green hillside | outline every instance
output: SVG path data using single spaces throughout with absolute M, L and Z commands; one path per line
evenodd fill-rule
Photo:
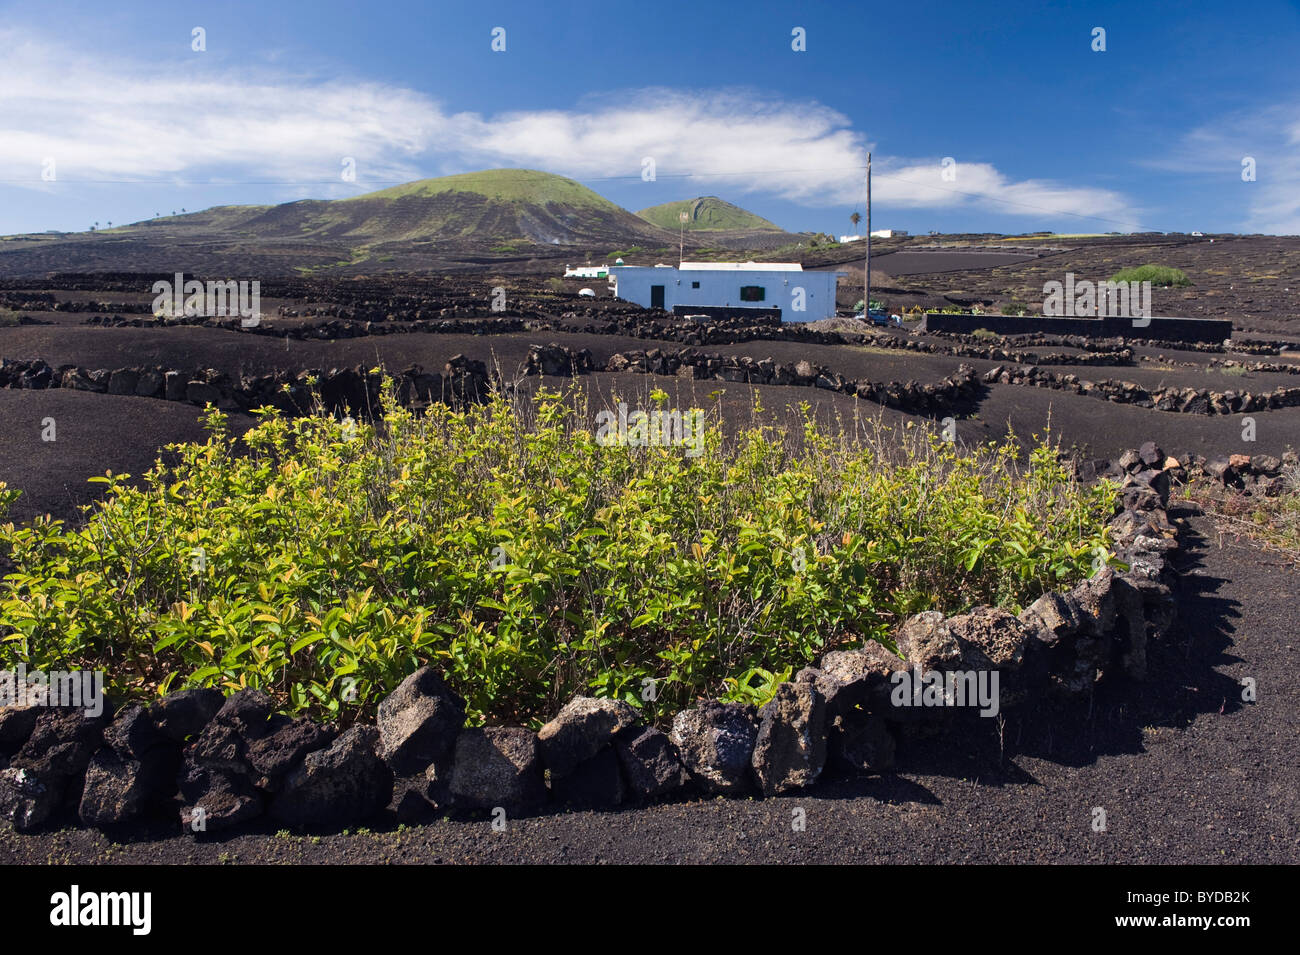
M 39 274 L 74 268 L 108 271 L 199 270 L 221 271 L 258 269 L 282 274 L 334 270 L 422 270 L 444 263 L 480 267 L 486 262 L 553 256 L 567 246 L 605 255 L 611 250 L 665 250 L 677 246 L 679 211 L 690 215 L 688 246 L 708 256 L 727 255 L 729 250 L 758 251 L 788 244 L 798 239 L 768 221 L 714 197 L 671 203 L 635 215 L 570 178 L 529 169 L 495 169 L 421 180 L 342 199 L 303 199 L 276 205 L 227 205 L 153 218 L 97 233 L 42 238 L 3 252 L 0 270 Z
M 553 204 L 617 211 L 619 207 L 572 179 L 540 171 L 521 169 L 495 169 L 420 180 L 342 200 L 347 203 L 369 200 L 393 200 L 410 197 L 431 197 L 454 193 L 462 193 L 479 196 L 492 201 L 537 204 Z
M 299 241 L 326 240 L 370 247 L 385 243 L 440 240 L 479 241 L 494 249 L 502 242 L 548 245 L 665 245 L 678 228 L 681 211 L 691 216 L 685 227 L 692 232 L 782 235 L 783 230 L 771 222 L 713 196 L 664 204 L 633 214 L 572 179 L 542 171 L 525 169 L 493 169 L 420 180 L 337 200 L 301 200 L 273 206 L 221 206 L 198 212 L 159 218 L 113 231 L 128 235 L 143 227 L 153 232 L 177 230 L 179 234 L 237 233 L 242 240 Z
M 597 244 L 663 242 L 668 239 L 635 216 L 572 179 L 535 170 L 497 169 L 421 180 L 338 200 L 301 200 L 274 206 L 228 206 L 137 224 L 142 227 L 176 229 L 198 232 L 237 232 L 243 237 L 294 241 L 323 239 L 371 246 L 382 243 L 419 241 L 433 238 L 497 243 L 504 241 L 554 245 L 588 242 Z
M 681 227 L 680 214 L 686 212 L 689 218 L 685 224 L 686 231 L 783 231 L 779 226 L 746 210 L 718 198 L 709 196 L 667 203 L 647 208 L 637 212 L 637 216 L 654 225 L 675 231 Z

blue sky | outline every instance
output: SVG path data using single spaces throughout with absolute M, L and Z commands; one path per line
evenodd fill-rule
M 720 195 L 794 230 L 850 232 L 849 213 L 862 209 L 862 160 L 874 153 L 874 227 L 927 231 L 1188 231 L 1300 233 L 1300 10 L 1295 3 L 890 3 L 528 3 L 144 2 L 113 4 L 25 0 L 0 7 L 0 233 L 84 228 L 229 203 L 266 203 L 350 195 L 416 178 L 495 167 L 537 168 L 572 176 L 629 209 L 700 195 Z M 491 50 L 495 27 L 505 29 L 505 51 Z M 345 157 L 355 161 L 355 182 L 340 176 Z M 1255 181 L 1242 181 L 1244 158 L 1254 159 Z M 791 49 L 796 27 L 804 29 L 806 51 Z M 1105 52 L 1092 50 L 1097 27 L 1105 30 Z M 205 30 L 203 51 L 192 50 L 194 28 Z M 654 159 L 654 180 L 643 178 L 644 159 Z

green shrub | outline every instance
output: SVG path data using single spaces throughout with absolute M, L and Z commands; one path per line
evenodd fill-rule
M 1001 340 L 1001 336 L 997 333 L 985 328 L 980 327 L 970 333 L 972 337 L 984 341 L 996 342 Z
M 15 490 L 8 489 L 6 482 L 0 481 L 0 519 L 3 519 L 7 514 L 10 504 L 20 496 L 20 492 Z
M 1149 264 L 1138 267 L 1125 269 L 1115 273 L 1109 281 L 1116 282 L 1122 281 L 1129 282 L 1151 282 L 1153 287 L 1188 286 L 1192 284 L 1184 272 L 1176 268 Z
M 533 722 L 547 718 L 575 692 L 625 699 L 656 719 L 706 696 L 764 702 L 781 681 L 828 649 L 882 640 L 903 616 L 928 609 L 955 612 L 979 602 L 1018 608 L 1044 592 L 1088 577 L 1118 493 L 1113 485 L 1077 486 L 1048 443 L 1039 443 L 1021 467 L 1011 442 L 964 452 L 919 429 L 877 433 L 860 442 L 818 429 L 808 411 L 802 436 L 762 425 L 728 439 L 708 425 L 698 457 L 679 447 L 601 446 L 584 398 L 542 391 L 532 399 L 413 414 L 386 396 L 381 420 L 358 426 L 323 413 L 288 420 L 267 409 L 241 440 L 229 436 L 224 415 L 209 409 L 206 442 L 174 445 L 137 488 L 123 475 L 104 476 L 105 495 L 75 528 L 49 518 L 0 528 L 0 556 L 15 567 L 0 583 L 0 664 L 56 669 L 99 668 L 116 698 L 144 697 L 187 686 L 262 687 L 286 710 L 356 720 L 415 667 L 431 662 L 467 700 L 471 721 Z

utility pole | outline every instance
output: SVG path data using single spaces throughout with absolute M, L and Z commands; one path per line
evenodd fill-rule
M 866 252 L 864 272 L 864 296 L 863 300 L 864 310 L 863 314 L 864 320 L 869 322 L 870 292 L 871 246 L 871 155 L 869 151 L 867 160 L 866 173 L 866 229 L 865 244 Z
M 684 261 L 684 227 L 689 218 L 689 214 L 684 211 L 679 214 L 679 221 L 680 225 L 679 234 L 679 269 Z

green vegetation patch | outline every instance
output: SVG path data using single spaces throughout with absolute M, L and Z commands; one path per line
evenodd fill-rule
M 1042 593 L 1083 580 L 1110 543 L 1105 525 L 1118 495 L 1115 485 L 1078 486 L 1049 443 L 1039 443 L 1021 466 L 1010 441 L 965 452 L 920 429 L 882 429 L 858 442 L 817 428 L 808 409 L 802 435 L 762 424 L 725 440 L 709 408 L 690 447 L 601 440 L 594 412 L 578 394 L 540 391 L 533 399 L 413 413 L 386 394 L 380 419 L 363 425 L 322 412 L 290 420 L 263 408 L 260 422 L 238 440 L 228 433 L 225 415 L 209 409 L 205 442 L 174 445 L 137 488 L 122 474 L 97 478 L 106 492 L 76 527 L 48 518 L 0 527 L 0 561 L 12 568 L 0 583 L 0 667 L 102 670 L 116 699 L 143 698 L 187 686 L 262 687 L 287 711 L 352 720 L 364 717 L 405 675 L 431 662 L 466 699 L 471 721 L 540 723 L 576 692 L 623 699 L 659 720 L 703 696 L 763 703 L 782 681 L 829 649 L 887 640 L 891 626 L 910 613 L 993 604 L 1018 609 Z M 0 516 L 17 494 L 0 486 Z
M 544 204 L 551 203 L 618 212 L 618 206 L 572 179 L 536 170 L 518 169 L 495 169 L 421 180 L 341 200 L 346 203 L 377 199 L 398 199 L 408 197 L 428 197 L 451 193 L 469 193 L 499 202 Z
M 745 230 L 766 231 L 782 231 L 779 226 L 755 214 L 716 197 L 699 198 L 670 202 L 640 210 L 635 215 L 657 226 L 673 231 L 683 228 L 687 231 L 694 232 Z M 683 224 L 680 217 L 683 212 L 687 215 L 687 221 Z
M 1123 281 L 1128 282 L 1151 282 L 1153 287 L 1177 287 L 1188 286 L 1192 284 L 1184 272 L 1176 268 L 1151 264 L 1120 270 L 1111 276 L 1110 281 L 1115 282 Z

